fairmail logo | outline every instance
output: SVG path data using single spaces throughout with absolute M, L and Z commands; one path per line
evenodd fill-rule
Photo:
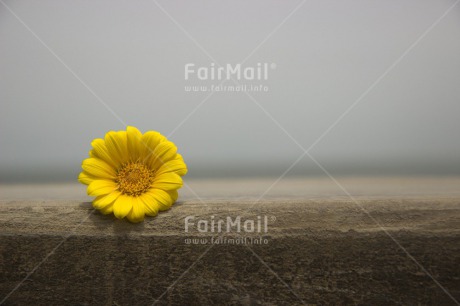
M 187 216 L 184 220 L 184 231 L 187 233 L 193 231 L 193 232 L 208 233 L 229 233 L 233 232 L 240 233 L 268 233 L 269 221 L 273 222 L 277 219 L 273 216 L 257 216 L 254 218 L 247 218 L 243 219 L 240 215 L 233 218 L 229 216 L 225 218 L 210 216 L 210 218 L 202 219 L 195 216 Z
M 211 80 L 211 81 L 218 80 L 232 80 L 257 81 L 268 80 L 270 71 L 276 68 L 276 64 L 272 63 L 259 63 L 255 66 L 243 66 L 240 64 L 228 64 L 221 66 L 212 63 L 208 66 L 198 66 L 193 63 L 187 63 L 184 67 L 184 76 L 185 80 L 198 80 L 202 81 Z

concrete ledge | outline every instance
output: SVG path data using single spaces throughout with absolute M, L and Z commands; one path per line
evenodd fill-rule
M 169 211 L 135 225 L 93 212 L 89 202 L 69 200 L 21 201 L 2 201 L 0 208 L 1 250 L 0 297 L 4 299 L 35 268 L 34 272 L 5 301 L 6 305 L 149 305 L 158 300 L 158 305 L 200 305 L 223 304 L 246 305 L 297 305 L 302 303 L 316 305 L 456 305 L 453 299 L 460 300 L 460 197 L 432 199 L 387 197 L 375 199 L 359 199 L 369 215 L 351 201 L 343 199 L 286 199 L 264 200 L 250 210 L 253 200 L 208 200 L 204 202 L 189 200 L 179 202 Z M 267 216 L 269 231 L 260 233 L 226 233 L 222 238 L 266 239 L 267 243 L 242 245 L 225 243 L 211 244 L 211 238 L 217 233 L 201 233 L 192 227 L 188 233 L 184 232 L 184 218 L 195 215 L 194 221 L 240 217 L 244 220 Z M 379 222 L 397 243 L 393 240 L 368 216 Z M 404 252 L 404 248 L 426 271 L 422 269 Z M 442 287 L 438 286 L 426 272 L 430 274 Z

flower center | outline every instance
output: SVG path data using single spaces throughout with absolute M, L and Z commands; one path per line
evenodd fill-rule
M 150 187 L 152 183 L 154 176 L 154 171 L 146 167 L 143 163 L 137 162 L 129 162 L 122 165 L 117 174 L 117 180 L 118 186 L 121 193 L 131 196 L 138 196 L 146 192 Z

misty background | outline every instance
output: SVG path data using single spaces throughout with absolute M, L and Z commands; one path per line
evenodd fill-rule
M 1 182 L 36 181 L 76 181 L 82 159 L 87 157 L 92 139 L 102 137 L 107 131 L 124 129 L 123 125 L 103 104 L 107 105 L 126 123 L 137 127 L 142 131 L 157 130 L 175 142 L 189 167 L 188 177 L 219 177 L 280 176 L 303 152 L 257 104 L 244 93 L 222 92 L 185 92 L 185 85 L 218 85 L 219 81 L 184 80 L 184 64 L 209 67 L 213 61 L 206 52 L 221 65 L 238 64 L 251 54 L 243 66 L 255 66 L 259 63 L 276 63 L 276 69 L 270 70 L 268 80 L 254 83 L 266 85 L 270 91 L 249 93 L 301 145 L 308 148 L 440 17 L 455 1 L 404 0 L 400 1 L 207 1 L 23 1 L 2 0 L 0 4 L 0 178 Z M 310 152 L 332 175 L 460 175 L 460 5 L 457 5 L 418 43 L 397 64 Z M 323 173 L 306 155 L 287 175 L 309 176 Z M 102 101 L 98 100 L 65 66 L 71 69 Z M 231 80 L 224 85 L 234 85 Z

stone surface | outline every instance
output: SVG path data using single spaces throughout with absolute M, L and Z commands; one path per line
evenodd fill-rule
M 455 305 L 460 298 L 460 199 L 458 179 L 379 179 L 345 179 L 340 182 L 352 193 L 356 201 L 339 193 L 338 189 L 325 180 L 287 180 L 258 201 L 258 196 L 273 182 L 269 180 L 245 181 L 193 181 L 184 190 L 182 198 L 172 209 L 140 224 L 133 224 L 102 215 L 93 210 L 81 187 L 69 185 L 25 186 L 2 186 L 0 212 L 0 299 L 6 305 L 209 305 L 215 304 L 250 305 Z M 267 218 L 267 232 L 238 232 L 233 227 L 230 232 L 198 232 L 197 225 L 198 220 L 216 221 L 239 217 L 243 221 Z M 186 216 L 194 216 L 194 225 L 185 233 Z

